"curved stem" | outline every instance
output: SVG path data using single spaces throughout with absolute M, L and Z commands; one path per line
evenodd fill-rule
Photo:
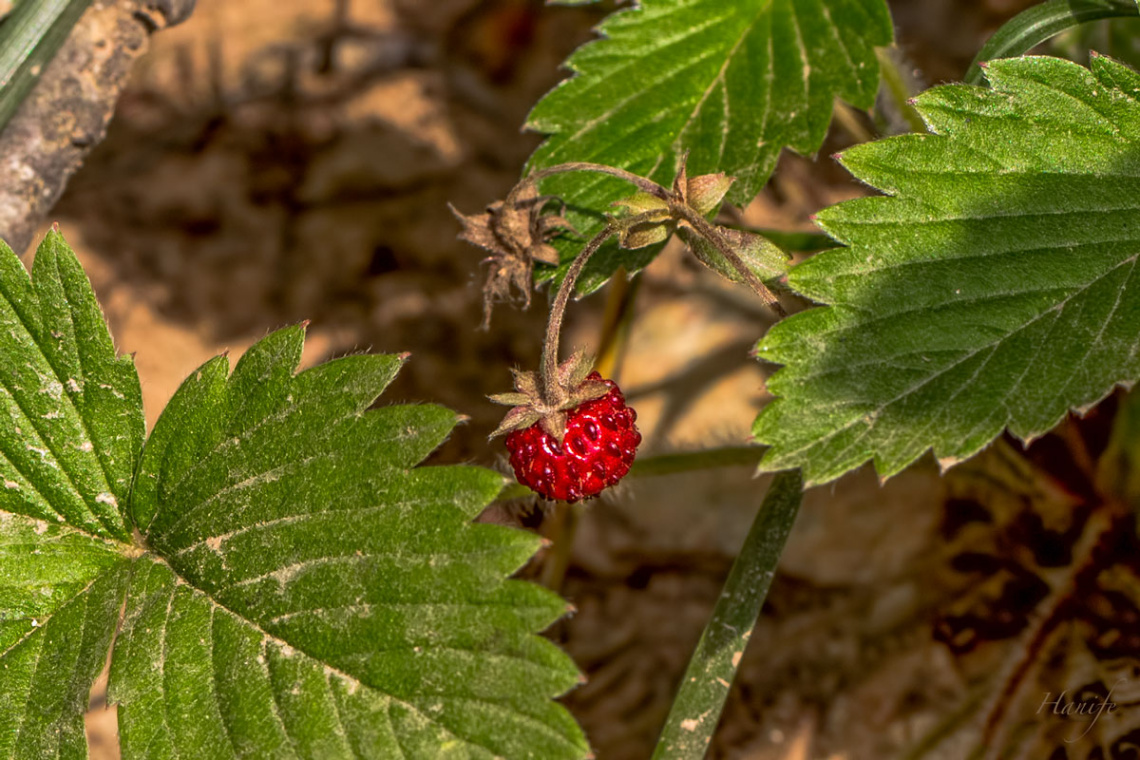
M 1135 0 L 1047 0 L 1020 13 L 997 30 L 978 53 L 966 73 L 963 81 L 967 84 L 982 85 L 984 78 L 981 64 L 994 59 L 1021 55 L 1060 32 L 1084 22 L 1113 17 L 1134 17 L 1139 14 Z
M 697 233 L 714 245 L 717 249 L 765 303 L 781 317 L 786 317 L 787 313 L 772 292 L 744 262 L 723 237 L 715 226 L 707 221 L 702 215 L 683 203 L 670 201 L 670 210 L 673 214 L 691 225 Z
M 667 221 L 669 212 L 660 208 L 619 219 L 612 219 L 577 255 L 564 276 L 551 308 L 543 349 L 541 371 L 543 400 L 549 405 L 555 407 L 565 400 L 565 393 L 559 384 L 557 376 L 560 332 L 565 310 L 577 280 L 588 261 L 607 239 L 614 235 L 641 224 Z
M 612 221 L 592 238 L 573 261 L 562 280 L 551 309 L 543 349 L 541 369 L 542 394 L 546 403 L 555 407 L 564 400 L 564 391 L 558 383 L 558 351 L 560 340 L 560 331 L 566 306 L 577 279 L 587 262 L 606 240 L 621 230 L 623 225 Z
M 609 175 L 626 181 L 634 185 L 639 189 L 663 200 L 668 200 L 670 193 L 665 188 L 649 179 L 620 168 L 589 162 L 566 162 L 534 171 L 526 177 L 511 192 L 508 196 L 508 202 L 512 200 L 517 190 L 521 185 L 537 183 L 543 179 L 557 174 L 580 171 L 594 172 Z

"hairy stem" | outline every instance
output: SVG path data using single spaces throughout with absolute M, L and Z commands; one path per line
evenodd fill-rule
M 655 209 L 621 219 L 612 219 L 579 253 L 566 272 L 552 305 L 544 343 L 541 368 L 543 401 L 554 408 L 565 400 L 565 390 L 558 384 L 557 369 L 561 327 L 566 307 L 577 280 L 588 261 L 606 240 L 640 224 L 665 221 L 668 217 L 668 212 L 662 209 Z
M 541 374 L 543 400 L 548 404 L 555 407 L 565 400 L 565 392 L 558 383 L 558 351 L 560 340 L 560 333 L 565 309 L 578 277 L 588 261 L 604 242 L 622 229 L 623 224 L 611 222 L 592 238 L 573 261 L 562 281 L 552 306 L 546 332 L 542 355 Z
M 507 206 L 515 201 L 518 192 L 527 185 L 534 184 L 548 177 L 563 173 L 584 171 L 605 174 L 627 181 L 634 185 L 639 189 L 663 200 L 668 200 L 670 196 L 669 192 L 660 185 L 646 178 L 623 169 L 606 165 L 589 162 L 568 162 L 534 171 L 513 187 L 506 199 Z
M 744 280 L 765 303 L 770 308 L 781 317 L 786 317 L 787 313 L 773 293 L 743 261 L 714 225 L 710 223 L 699 213 L 686 204 L 670 199 L 670 210 L 675 216 L 690 224 L 697 233 L 714 245 L 717 249 L 741 276 Z

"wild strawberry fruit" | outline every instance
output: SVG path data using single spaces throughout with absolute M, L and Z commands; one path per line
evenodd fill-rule
M 559 367 L 565 398 L 555 405 L 542 400 L 534 373 L 516 373 L 516 384 L 521 392 L 491 397 L 498 402 L 515 404 L 497 433 L 510 431 L 505 440 L 517 480 L 548 499 L 572 502 L 595 496 L 607 487 L 615 484 L 628 473 L 642 438 L 636 427 L 636 412 L 626 405 L 622 392 L 613 381 L 604 379 L 595 371 L 575 383 L 575 375 L 579 375 L 582 357 L 577 356 Z
M 518 481 L 548 499 L 572 502 L 595 496 L 607 487 L 616 483 L 628 473 L 642 438 L 635 425 L 636 411 L 626 405 L 622 392 L 612 380 L 604 380 L 596 371 L 586 379 L 604 382 L 610 390 L 606 395 L 587 402 L 566 412 L 565 435 L 561 443 L 538 422 L 524 429 L 511 432 L 504 441 L 511 454 L 510 460 Z

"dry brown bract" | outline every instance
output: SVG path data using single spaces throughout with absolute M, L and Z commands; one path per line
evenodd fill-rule
M 468 216 L 450 208 L 465 228 L 459 237 L 492 253 L 483 262 L 490 265 L 484 285 L 484 329 L 488 328 L 494 303 L 514 300 L 511 286 L 521 293 L 524 308 L 529 307 L 534 260 L 556 266 L 559 262 L 558 252 L 548 241 L 559 233 L 560 229 L 575 229 L 559 214 L 544 214 L 547 204 L 558 199 L 551 196 L 540 196 L 534 184 L 524 180 L 524 184 L 505 201 L 495 201 L 482 214 Z

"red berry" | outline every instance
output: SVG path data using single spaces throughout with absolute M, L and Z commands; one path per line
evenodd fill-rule
M 592 372 L 586 380 L 603 382 L 611 389 L 607 394 L 566 411 L 566 428 L 562 443 L 543 429 L 540 422 L 508 434 L 504 442 L 511 454 L 510 460 L 517 479 L 547 499 L 571 502 L 595 496 L 627 475 L 642 438 L 635 425 L 636 412 L 626 405 L 622 392 L 612 380 L 603 380 L 597 372 Z

